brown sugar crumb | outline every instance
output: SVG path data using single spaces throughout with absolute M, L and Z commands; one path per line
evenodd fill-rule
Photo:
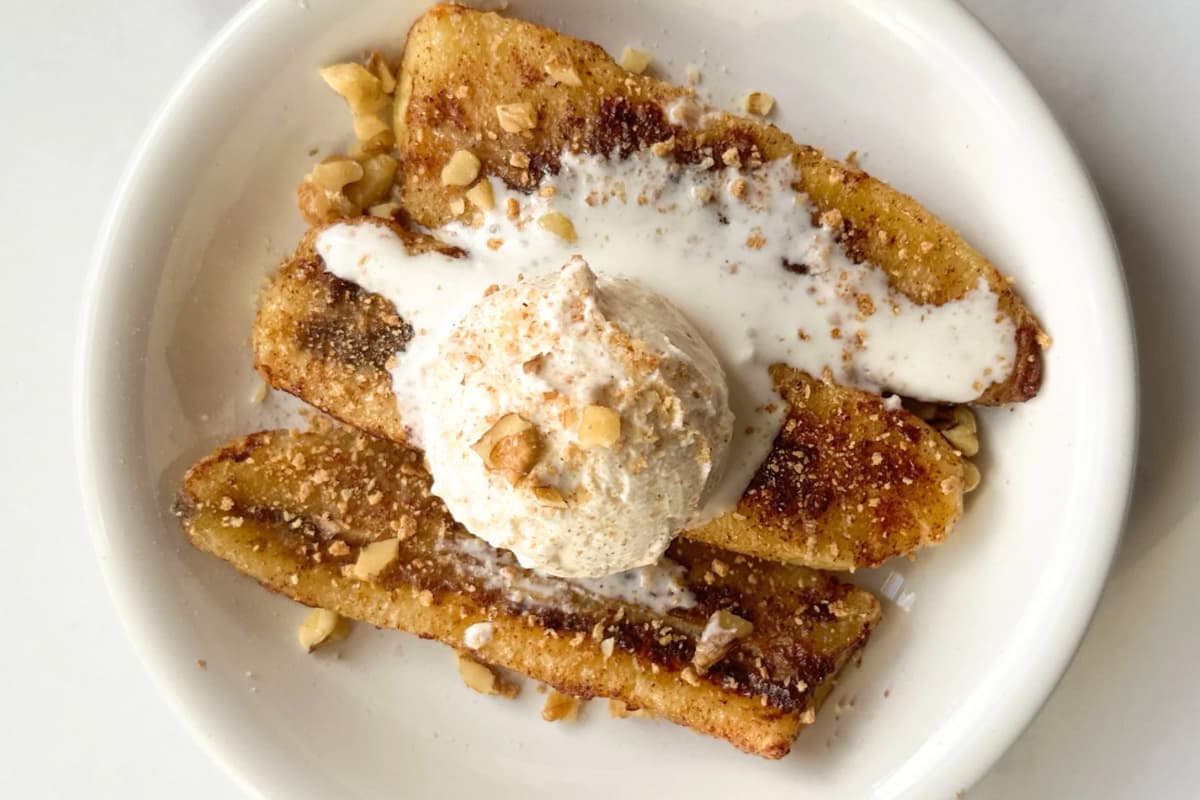
M 349 547 L 343 540 L 334 540 L 328 547 L 329 554 L 336 557 L 348 555 L 351 552 Z
M 1037 343 L 1042 350 L 1048 350 L 1052 345 L 1052 337 L 1043 331 L 1039 331 L 1036 337 Z
M 763 248 L 767 241 L 761 230 L 762 229 L 754 228 L 746 240 L 746 246 L 754 250 L 759 250 Z
M 741 157 L 736 147 L 730 147 L 723 152 L 721 157 L 724 164 L 731 167 L 740 168 L 742 165 Z
M 871 296 L 866 294 L 859 294 L 856 298 L 856 303 L 859 313 L 865 317 L 873 315 L 876 310 L 874 302 Z
M 842 213 L 839 209 L 833 208 L 821 214 L 819 220 L 822 226 L 826 227 L 835 232 L 840 232 L 843 230 L 844 220 Z
M 431 607 L 433 604 L 433 595 L 431 591 L 426 589 L 427 590 L 422 590 L 417 594 L 416 598 L 419 604 L 424 607 Z
M 730 192 L 735 198 L 744 199 L 747 195 L 748 189 L 746 180 L 742 178 L 738 178 L 730 183 Z
M 518 201 L 514 198 L 509 197 L 506 202 L 506 211 L 509 219 L 518 219 L 520 212 L 520 206 Z
M 503 244 L 503 238 L 494 237 L 490 238 L 486 241 L 486 246 L 492 250 L 498 250 Z

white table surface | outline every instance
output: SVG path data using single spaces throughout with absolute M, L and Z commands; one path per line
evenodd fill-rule
M 100 580 L 78 498 L 71 448 L 71 366 L 80 288 L 99 221 L 121 170 L 145 123 L 185 66 L 240 3 L 234 0 L 43 0 L 8 4 L 0 30 L 0 96 L 4 101 L 0 211 L 4 262 L 0 269 L 0 374 L 7 377 L 0 399 L 6 444 L 0 470 L 4 515 L 0 552 L 13 569 L 0 592 L 6 652 L 0 672 L 0 797 L 107 797 L 237 798 L 241 791 L 196 745 L 151 685 L 132 652 Z M 1193 587 L 1200 550 L 1200 321 L 1200 121 L 1200 5 L 1187 0 L 966 0 L 1026 70 L 1081 150 L 1106 203 L 1124 258 L 1138 326 L 1143 414 L 1138 482 L 1129 527 L 1097 616 L 1072 666 L 1038 718 L 986 779 L 967 793 L 970 798 L 1187 798 L 1200 796 L 1200 670 L 1200 633 Z

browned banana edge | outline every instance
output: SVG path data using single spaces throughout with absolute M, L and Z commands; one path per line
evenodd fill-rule
M 519 568 L 507 553 L 495 551 L 461 531 L 432 495 L 419 451 L 337 427 L 323 433 L 263 432 L 233 442 L 196 464 L 187 474 L 175 508 L 193 545 L 224 559 L 274 592 L 382 627 L 396 628 L 461 648 L 465 627 L 487 619 L 496 627 L 491 641 L 476 653 L 481 660 L 518 671 L 575 696 L 613 698 L 734 744 L 744 751 L 769 758 L 783 757 L 799 729 L 810 722 L 840 669 L 860 650 L 880 616 L 879 603 L 867 592 L 820 573 L 731 554 L 698 543 L 677 542 L 668 554 L 686 570 L 683 581 L 697 604 L 656 615 L 643 608 L 557 587 L 549 596 L 519 589 L 528 581 L 544 581 Z M 752 622 L 755 630 L 702 676 L 690 666 L 698 638 L 710 613 L 724 608 Z M 369 581 L 355 578 L 353 565 L 366 544 L 389 538 L 399 538 L 397 557 Z
M 1043 377 L 1042 349 L 1050 344 L 1038 321 L 1001 272 L 957 233 L 912 198 L 851 165 L 824 157 L 821 150 L 798 143 L 771 123 L 699 107 L 693 124 L 672 124 L 663 109 L 695 92 L 620 68 L 600 46 L 534 24 L 452 4 L 434 6 L 410 28 L 402 57 L 394 114 L 396 145 L 402 165 L 403 206 L 416 222 L 432 229 L 472 211 L 453 212 L 452 203 L 461 203 L 463 188 L 441 186 L 439 172 L 456 149 L 469 149 L 481 162 L 481 175 L 496 177 L 515 189 L 533 192 L 544 175 L 558 172 L 560 154 L 565 151 L 620 157 L 669 141 L 669 158 L 686 165 L 736 163 L 748 167 L 778 158 L 792 158 L 801 173 L 796 189 L 809 195 L 814 217 L 838 222 L 838 237 L 852 260 L 869 260 L 884 270 L 893 288 L 917 302 L 940 305 L 963 296 L 984 280 L 997 295 L 1000 314 L 1014 323 L 1015 366 L 1004 380 L 980 387 L 976 402 L 992 405 L 1023 401 L 1037 395 Z M 499 125 L 496 107 L 512 103 L 530 103 L 537 123 L 533 130 L 507 131 Z

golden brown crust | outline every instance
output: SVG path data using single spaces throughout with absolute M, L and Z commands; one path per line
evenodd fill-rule
M 312 228 L 301 241 L 292 257 L 270 278 L 262 293 L 253 331 L 254 367 L 271 386 L 288 392 L 347 423 L 377 435 L 401 441 L 405 438 L 386 365 L 411 338 L 411 327 L 398 317 L 391 302 L 327 272 L 315 248 L 316 237 L 325 226 Z M 462 252 L 392 222 L 364 216 L 354 223 L 386 226 L 398 234 L 413 254 L 436 249 L 453 256 Z
M 872 566 L 944 540 L 962 512 L 963 465 L 951 446 L 933 429 L 905 410 L 886 411 L 879 395 L 825 383 L 781 365 L 775 368 L 776 384 L 789 409 L 787 422 L 738 508 L 684 535 L 741 553 L 823 569 L 849 570 Z M 270 384 L 290 392 L 352 426 L 395 441 L 407 440 L 396 406 L 386 362 L 405 341 L 409 330 L 387 301 L 326 273 L 313 247 L 317 229 L 313 229 L 264 291 L 254 333 L 255 366 Z M 413 249 L 433 246 L 432 240 L 405 232 Z M 398 224 L 365 219 L 350 224 L 375 224 L 403 230 Z
M 877 566 L 889 558 L 942 542 L 962 513 L 964 476 L 962 459 L 942 435 L 905 409 L 889 410 L 878 395 L 830 384 L 781 364 L 771 370 L 778 389 L 788 404 L 788 415 L 772 450 L 734 510 L 685 535 L 692 539 L 774 560 L 791 561 L 818 568 L 842 570 Z
M 852 258 L 869 260 L 886 270 L 892 287 L 919 303 L 942 304 L 965 295 L 982 280 L 998 295 L 1000 312 L 1018 329 L 1016 367 L 1005 381 L 981 388 L 977 403 L 999 404 L 1030 399 L 1040 388 L 1042 369 L 1039 323 L 994 265 L 913 199 L 848 164 L 825 158 L 819 150 L 800 144 L 771 124 L 720 112 L 703 115 L 693 128 L 669 124 L 662 109 L 692 91 L 623 70 L 599 46 L 526 22 L 452 5 L 439 5 L 427 12 L 410 30 L 401 64 L 395 112 L 396 145 L 403 164 L 403 205 L 414 220 L 433 229 L 454 217 L 450 204 L 464 190 L 440 185 L 440 169 L 457 149 L 470 149 L 481 161 L 483 174 L 496 176 L 515 188 L 532 188 L 543 173 L 557 171 L 559 154 L 565 150 L 624 155 L 674 137 L 673 158 L 688 164 L 721 157 L 732 147 L 742 165 L 784 157 L 793 158 L 801 173 L 798 189 L 807 193 L 818 214 L 836 209 L 845 225 L 841 239 Z M 538 123 L 531 131 L 510 132 L 499 126 L 496 105 L 531 103 Z M 549 64 L 568 65 L 580 79 L 577 87 L 553 80 Z M 529 167 L 513 167 L 513 152 L 528 157 Z
M 185 479 L 176 508 L 192 544 L 227 561 L 274 592 L 372 624 L 400 629 L 460 647 L 466 626 L 488 619 L 496 628 L 490 642 L 476 653 L 481 660 L 518 670 L 574 696 L 614 698 L 730 742 L 748 752 L 770 758 L 783 757 L 799 729 L 808 723 L 840 670 L 864 644 L 881 611 L 871 594 L 817 572 L 734 556 L 698 543 L 678 543 L 670 555 L 687 569 L 685 580 L 697 604 L 662 614 L 590 595 L 512 596 L 507 587 L 495 585 L 497 570 L 478 571 L 477 551 L 461 547 L 470 541 L 522 576 L 515 564 L 463 533 L 430 492 L 420 452 L 342 428 L 315 433 L 264 432 L 233 442 L 192 467 Z M 704 675 L 685 674 L 706 616 L 724 607 L 753 622 L 755 630 Z M 399 556 L 368 581 L 355 579 L 352 565 L 366 544 L 398 537 Z

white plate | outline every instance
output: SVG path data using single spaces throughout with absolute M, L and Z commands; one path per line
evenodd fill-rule
M 1011 274 L 1055 338 L 1042 396 L 1018 409 L 984 412 L 984 485 L 950 544 L 893 569 L 903 581 L 858 669 L 850 669 L 817 722 L 783 763 L 764 763 L 662 722 L 611 720 L 596 702 L 578 725 L 547 725 L 537 718 L 535 691 L 514 704 L 481 697 L 461 687 L 447 650 L 403 635 L 360 628 L 334 653 L 302 654 L 293 637 L 303 611 L 187 546 L 167 510 L 183 468 L 217 443 L 282 418 L 279 398 L 254 407 L 247 341 L 257 287 L 302 231 L 290 197 L 315 148 L 344 147 L 350 120 L 342 104 L 316 77 L 317 66 L 358 55 L 367 44 L 394 48 L 425 3 L 395 0 L 355 3 L 279 0 L 252 4 L 216 39 L 174 92 L 142 143 L 115 201 L 90 278 L 77 367 L 80 470 L 98 550 L 114 597 L 149 670 L 207 748 L 247 785 L 271 796 L 294 798 L 461 795 L 609 797 L 615 792 L 668 796 L 947 797 L 974 781 L 1015 737 L 1051 689 L 1080 639 L 1102 584 L 1125 508 L 1134 444 L 1134 367 L 1125 294 L 1105 220 L 1083 170 L 1038 98 L 993 41 L 958 7 L 941 0 L 897 0 L 657 3 L 517 1 L 512 11 L 620 49 L 628 43 L 644 44 L 675 79 L 691 61 L 702 65 L 705 92 L 724 105 L 751 88 L 777 96 L 780 126 L 838 155 L 857 148 L 869 170 L 922 199 Z

